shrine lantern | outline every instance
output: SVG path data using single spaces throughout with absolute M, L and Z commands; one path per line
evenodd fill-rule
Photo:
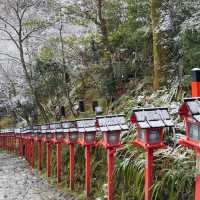
M 186 133 L 186 137 L 185 139 L 180 141 L 181 144 L 185 143 L 185 146 L 191 147 L 199 149 L 200 137 L 200 98 L 198 97 L 193 97 L 195 98 L 190 98 L 184 99 L 184 103 L 181 106 L 179 110 L 179 114 L 184 121 L 185 125 Z
M 21 138 L 21 129 L 19 128 L 15 128 L 14 133 L 15 131 L 15 137 L 17 138 Z
M 200 68 L 196 68 L 192 70 L 192 82 L 191 86 L 192 90 L 191 92 L 193 98 L 190 98 L 184 99 L 184 103 L 180 106 L 179 113 L 180 117 L 184 120 L 186 132 L 186 137 L 179 140 L 179 144 L 186 147 L 193 149 L 196 151 L 196 164 L 195 185 L 195 200 L 199 200 L 200 198 Z
M 136 144 L 145 148 L 159 148 L 164 146 L 163 139 L 163 132 L 164 128 L 171 127 L 175 126 L 174 125 L 173 121 L 171 119 L 167 108 L 143 108 L 141 109 L 134 109 L 131 118 L 131 122 L 136 125 L 137 133 L 137 139 L 133 142 Z
M 128 129 L 124 115 L 120 114 L 122 115 L 116 115 L 98 116 L 97 119 L 97 126 L 103 134 L 103 139 L 102 143 L 106 148 L 120 146 L 121 142 L 120 141 L 120 135 L 123 131 L 127 131 Z
M 51 142 L 51 141 L 53 137 L 53 135 L 50 129 L 49 124 L 44 124 L 46 125 L 41 125 L 41 131 L 44 136 L 43 136 L 42 140 L 45 142 Z
M 91 149 L 96 143 L 96 130 L 97 132 L 96 125 L 96 119 L 90 118 L 88 119 L 80 119 L 76 121 L 76 125 L 79 133 L 79 143 L 85 147 L 85 181 L 86 195 L 88 198 L 90 194 L 91 180 Z
M 145 185 L 144 190 L 145 196 L 144 200 L 150 200 L 152 199 L 151 192 L 153 181 L 153 154 L 154 150 L 165 147 L 163 140 L 163 138 L 164 128 L 171 127 L 175 126 L 174 125 L 173 121 L 171 119 L 167 108 L 141 108 L 139 109 L 134 109 L 131 118 L 131 123 L 135 125 L 137 130 L 137 137 L 133 144 L 136 145 L 140 146 L 144 148 L 146 153 L 145 175 Z
M 42 140 L 43 134 L 42 133 L 41 126 L 39 125 L 35 126 L 34 125 L 33 130 L 35 135 L 34 140 L 37 141 Z
M 54 135 L 53 141 L 54 143 L 61 142 L 63 141 L 64 137 L 64 135 L 61 123 L 52 123 L 54 124 L 50 124 L 51 133 Z
M 73 144 L 77 143 L 79 136 L 78 131 L 76 127 L 76 121 L 65 121 L 67 122 L 62 122 L 62 126 L 64 134 L 65 139 L 64 137 L 64 139 L 65 143 L 69 144 L 73 143 Z
M 72 190 L 74 189 L 75 173 L 75 158 L 74 145 L 78 143 L 79 135 L 76 125 L 76 121 L 64 121 L 66 122 L 62 122 L 62 126 L 64 134 L 64 143 L 69 144 L 70 148 L 70 160 L 69 164 L 70 172 L 70 189 Z
M 96 125 L 102 133 L 103 135 L 103 139 L 101 143 L 103 145 L 107 152 L 107 194 L 108 200 L 112 200 L 113 198 L 113 179 L 114 161 L 116 149 L 120 147 L 121 146 L 120 137 L 121 133 L 128 130 L 128 127 L 126 123 L 125 116 L 121 114 L 122 115 L 112 115 L 102 116 L 98 116 L 97 119 Z
M 79 139 L 81 144 L 86 145 L 94 145 L 96 142 L 96 119 L 90 118 L 86 118 L 88 119 L 80 119 L 76 121 L 77 128 L 79 133 Z
M 25 132 L 27 140 L 28 139 L 34 139 L 35 134 L 32 128 L 32 127 L 29 126 L 25 128 Z

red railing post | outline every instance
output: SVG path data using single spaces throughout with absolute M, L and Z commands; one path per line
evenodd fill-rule
M 22 151 L 23 147 L 23 141 L 20 137 L 18 140 L 19 144 L 18 142 L 18 153 L 20 157 L 24 156 L 22 155 L 23 153 L 23 149 Z
M 51 149 L 50 148 L 51 144 L 49 143 L 46 144 L 47 150 L 47 158 L 46 162 L 47 160 L 46 166 L 47 164 L 46 168 L 47 172 L 46 170 L 47 176 L 48 177 L 52 176 L 51 175 Z
M 31 142 L 31 154 L 32 160 L 31 165 L 32 163 L 32 169 L 34 169 L 35 165 L 35 143 L 33 139 Z
M 113 175 L 114 163 L 114 159 L 115 149 L 111 148 L 108 148 L 107 151 L 107 161 L 108 169 L 107 176 L 108 182 L 107 180 L 108 184 L 108 191 L 107 189 L 108 193 L 108 200 L 112 200 L 113 198 Z
M 74 144 L 70 143 L 70 189 L 73 190 L 74 188 L 74 170 L 75 166 L 74 161 Z
M 6 136 L 4 134 L 3 139 L 3 149 L 6 150 Z
M 25 150 L 25 158 L 28 162 L 28 144 L 26 140 L 24 140 Z
M 29 140 L 27 140 L 26 144 L 27 142 L 27 160 L 30 164 L 30 147 Z
M 7 151 L 10 151 L 10 138 L 11 137 L 7 136 Z
M 145 174 L 145 200 L 150 200 L 152 199 L 151 194 L 151 189 L 153 181 L 152 179 L 153 179 L 152 175 L 153 169 L 153 149 L 148 149 L 146 152 L 146 159 Z
M 91 188 L 91 146 L 89 145 L 88 144 L 85 148 L 85 167 L 86 171 L 85 178 L 86 192 L 86 196 L 89 197 Z
M 38 169 L 41 173 L 42 169 L 42 142 L 40 139 L 38 142 Z
M 14 153 L 18 152 L 16 150 L 16 136 L 14 136 L 14 142 L 13 146 L 14 144 L 14 150 L 13 148 Z
M 27 160 L 29 163 L 30 165 L 31 163 L 31 148 L 30 139 L 27 139 Z
M 197 172 L 196 178 L 195 189 L 196 187 L 195 192 L 195 200 L 199 200 L 200 198 L 200 150 L 197 150 L 196 152 L 197 160 L 196 158 Z
M 13 138 L 14 137 L 10 136 L 10 152 L 14 151 L 13 150 Z
M 30 142 L 29 138 L 27 142 L 28 150 L 28 161 L 30 165 L 31 163 L 31 150 L 30 152 L 31 148 Z
M 61 182 L 61 144 L 59 141 L 56 145 L 56 152 L 57 156 L 56 154 L 57 160 L 57 168 L 56 166 L 57 174 L 57 184 Z

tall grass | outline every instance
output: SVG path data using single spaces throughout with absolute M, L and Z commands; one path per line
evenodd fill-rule
M 173 148 L 168 146 L 166 149 L 158 150 L 154 152 L 154 182 L 152 189 L 153 200 L 192 200 L 194 196 L 195 159 L 195 155 L 193 151 L 177 146 Z M 129 133 L 121 137 L 123 143 L 125 143 L 123 147 L 117 151 L 116 155 L 114 177 L 114 200 L 144 200 L 144 170 L 146 161 L 144 151 L 142 148 L 136 148 L 127 141 L 133 141 L 135 136 Z M 91 152 L 92 156 L 91 166 L 92 177 L 91 181 L 92 189 L 92 194 L 91 199 L 93 200 L 98 197 L 102 197 L 103 200 L 106 195 L 106 179 L 107 167 L 106 150 L 101 147 L 93 148 Z M 84 147 L 76 144 L 75 151 L 75 189 L 76 195 L 80 197 L 80 199 L 85 199 L 84 191 L 85 177 L 85 162 Z M 68 191 L 69 185 L 69 146 L 65 145 L 62 145 L 62 178 L 63 182 L 62 187 L 65 191 Z M 52 171 L 52 183 L 56 183 L 56 146 L 52 145 L 51 149 Z M 43 172 L 45 175 L 46 159 L 46 148 L 43 144 Z

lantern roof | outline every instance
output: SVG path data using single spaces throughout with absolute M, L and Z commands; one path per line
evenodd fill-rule
M 97 131 L 96 126 L 96 119 L 94 118 L 87 118 L 83 119 L 80 119 L 76 120 L 76 124 L 79 132 L 82 133 L 92 132 L 96 132 Z
M 41 125 L 41 129 L 44 130 L 45 130 L 49 129 L 49 125 Z
M 20 134 L 21 132 L 20 128 L 15 128 L 15 132 L 14 130 L 15 134 Z
M 198 122 L 200 122 L 200 97 L 196 97 L 192 98 L 186 98 L 185 97 L 184 102 L 181 106 L 179 110 L 179 114 L 183 116 L 190 116 Z
M 122 114 L 118 114 L 120 115 L 115 115 L 99 116 L 97 118 L 97 124 L 100 130 L 100 131 L 105 132 L 121 131 L 125 131 L 129 129 L 127 124 L 126 123 L 125 116 Z
M 143 129 L 150 128 L 159 128 L 172 127 L 175 125 L 170 117 L 170 116 L 167 108 L 160 107 L 157 107 L 153 108 L 141 108 L 133 109 L 133 113 L 131 117 L 131 121 L 132 123 L 136 123 L 139 127 Z
M 60 129 L 61 128 L 61 124 L 59 123 L 53 123 L 49 125 L 50 129 L 53 130 Z
M 76 121 L 64 121 L 66 122 L 62 122 L 62 127 L 64 130 L 64 132 L 71 132 L 69 133 L 77 132 Z

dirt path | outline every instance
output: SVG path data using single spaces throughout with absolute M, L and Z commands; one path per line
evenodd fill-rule
M 33 174 L 30 169 L 29 167 L 28 169 L 26 162 L 22 160 L 18 159 L 12 155 L 11 155 L 4 153 L 0 153 L 0 200 L 75 200 L 75 198 L 70 196 L 66 196 L 66 195 L 62 193 L 57 191 L 53 187 L 49 186 L 46 180 L 44 180 L 38 176 Z

